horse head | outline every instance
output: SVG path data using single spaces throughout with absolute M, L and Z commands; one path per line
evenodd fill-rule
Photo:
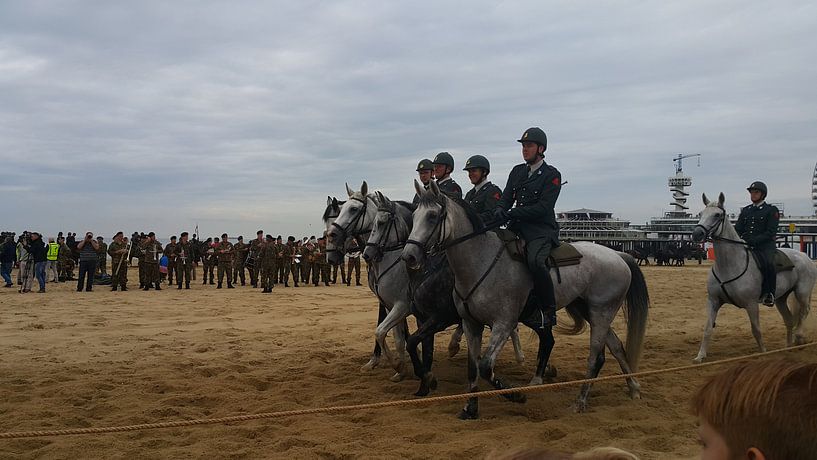
M 340 208 L 346 202 L 338 200 L 336 197 L 327 196 L 327 205 L 322 218 L 325 225 L 325 229 L 324 233 L 327 234 L 340 213 Z M 327 239 L 326 251 L 328 255 L 328 259 L 332 264 L 332 260 L 342 259 L 342 254 L 337 254 L 343 251 L 344 247 L 336 247 L 334 243 Z
M 440 190 L 435 181 L 431 181 L 427 190 L 414 180 L 415 189 L 420 199 L 419 203 L 413 214 L 413 226 L 403 251 L 402 257 L 408 268 L 414 270 L 418 269 L 424 264 L 426 255 L 433 247 L 440 244 L 444 241 L 447 216 L 447 197 Z
M 337 265 L 343 261 L 343 254 L 338 250 L 344 247 L 347 239 L 357 237 L 370 231 L 376 209 L 373 205 L 371 197 L 368 193 L 367 183 L 363 181 L 360 191 L 352 191 L 347 183 L 346 187 L 349 199 L 341 205 L 337 216 L 334 221 L 327 225 L 327 244 L 332 244 L 335 249 L 333 252 L 328 252 L 328 260 L 331 264 Z
M 704 210 L 701 212 L 699 221 L 695 226 L 692 233 L 692 239 L 696 242 L 701 242 L 712 236 L 719 236 L 723 230 L 724 222 L 727 217 L 724 206 L 725 198 L 724 193 L 720 193 L 717 202 L 710 202 L 704 192 L 702 199 L 705 206 Z
M 391 201 L 380 192 L 374 192 L 373 200 L 377 207 L 377 212 L 374 219 L 372 230 L 363 253 L 363 257 L 367 262 L 372 261 L 377 262 L 381 261 L 385 253 L 403 248 L 411 226 L 411 218 L 412 208 L 408 203 Z

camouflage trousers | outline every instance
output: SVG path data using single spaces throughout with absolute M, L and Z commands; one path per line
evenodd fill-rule
M 245 262 L 238 262 L 234 264 L 232 275 L 232 282 L 235 283 L 240 279 L 243 286 L 246 282 L 245 273 Z M 252 275 L 251 280 L 252 282 Z
M 176 263 L 175 268 L 177 285 L 181 288 L 183 281 L 187 287 L 189 286 L 191 279 L 192 266 L 188 263 L 189 264 L 184 264 Z
M 177 263 L 174 259 L 173 261 L 168 260 L 167 271 L 168 283 L 170 284 L 174 284 L 173 279 L 174 279 L 174 275 L 176 272 Z
M 312 271 L 313 262 L 308 262 L 304 258 L 299 266 L 301 281 L 306 284 L 309 283 L 310 278 L 310 274 Z
M 260 283 L 262 288 L 266 290 L 270 290 L 274 287 L 276 274 L 278 272 L 277 267 L 273 264 L 267 264 L 261 266 L 260 271 Z
M 325 285 L 328 285 L 330 281 L 330 266 L 327 264 L 315 264 L 313 268 L 312 279 L 313 284 L 316 286 L 322 281 Z
M 121 259 L 117 260 L 112 260 L 112 264 L 111 283 L 112 288 L 119 287 L 126 288 L 127 283 L 128 279 L 127 280 L 128 263 L 124 260 Z M 119 260 L 122 260 L 121 266 Z
M 348 275 L 346 280 L 347 284 L 350 284 L 353 271 L 353 269 L 355 273 L 355 277 L 356 285 L 360 283 L 360 257 L 349 257 L 347 264 L 347 273 Z
M 144 263 L 140 264 L 140 268 L 144 266 L 144 284 L 154 283 L 158 284 L 160 280 L 159 263 Z
M 342 283 L 343 282 L 344 284 L 347 280 L 345 267 L 342 261 L 339 265 L 335 265 L 331 268 L 332 272 L 332 277 L 331 282 L 336 284 L 338 271 L 340 270 Z
M 97 272 L 102 275 L 106 275 L 107 273 L 106 266 L 107 262 L 107 258 L 103 256 L 98 258 L 97 267 Z
M 226 274 L 227 282 L 228 286 L 232 286 L 232 265 L 231 261 L 219 261 L 218 264 L 217 269 L 218 285 L 221 286 L 224 278 Z

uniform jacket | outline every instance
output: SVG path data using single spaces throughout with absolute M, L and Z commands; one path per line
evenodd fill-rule
M 449 194 L 453 194 L 462 199 L 462 190 L 458 184 L 454 180 L 450 178 L 442 182 L 436 181 L 438 186 L 441 191 Z
M 215 253 L 219 262 L 231 262 L 233 257 L 233 244 L 228 241 L 221 241 L 215 247 Z
M 126 257 L 127 253 L 118 254 L 117 252 L 121 250 L 127 250 L 127 245 L 123 242 L 117 242 L 115 239 L 108 247 L 107 253 L 111 256 L 112 262 L 112 267 L 116 268 L 119 263 L 119 260 Z
M 159 254 L 163 253 L 163 249 L 160 243 L 157 241 L 149 242 L 147 239 L 141 247 L 142 252 L 142 256 L 140 260 L 146 263 L 153 264 L 158 264 L 161 257 L 160 258 Z
M 493 212 L 497 205 L 501 196 L 502 192 L 500 188 L 488 181 L 482 185 L 478 191 L 474 188 L 468 191 L 465 197 L 465 201 L 469 203 L 479 215 L 483 222 L 487 223 L 494 219 Z
M 185 243 L 181 242 L 177 243 L 174 249 L 175 255 L 176 255 L 175 260 L 178 266 L 192 266 L 193 261 L 194 257 L 194 247 L 192 242 L 189 241 Z
M 168 243 L 164 249 L 164 255 L 168 257 L 168 262 L 176 262 L 178 243 Z
M 761 206 L 748 205 L 742 209 L 737 222 L 735 228 L 740 237 L 755 249 L 770 250 L 775 248 L 775 238 L 778 230 L 779 220 L 779 210 L 774 206 L 764 202 Z
M 561 190 L 561 175 L 556 168 L 544 162 L 532 176 L 528 178 L 528 167 L 525 163 L 515 166 L 510 172 L 507 183 L 497 206 L 509 211 L 509 216 L 511 220 L 510 229 L 518 233 L 527 241 L 539 238 L 550 238 L 554 244 L 558 244 L 559 227 L 555 215 L 555 205 Z M 516 208 L 510 208 L 515 202 Z

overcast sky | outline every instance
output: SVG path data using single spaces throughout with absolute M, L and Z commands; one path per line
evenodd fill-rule
M 559 168 L 566 182 L 556 210 L 586 207 L 610 212 L 639 224 L 670 209 L 667 177 L 674 174 L 673 157 L 679 153 L 702 153 L 701 167 L 689 160 L 683 167 L 693 178 L 691 208 L 700 211 L 700 193 L 725 192 L 731 211 L 749 200 L 745 187 L 757 178 L 770 184 L 770 201 L 785 202 L 787 214 L 811 215 L 811 179 L 817 156 L 817 3 L 752 1 L 616 2 L 458 2 L 308 1 L 279 2 L 93 1 L 3 1 L 0 6 L 0 226 L 3 230 L 92 231 L 108 237 L 116 231 L 153 230 L 162 238 L 199 226 L 203 234 L 254 234 L 259 227 L 273 234 L 318 234 L 327 195 L 345 197 L 345 181 L 356 190 L 364 179 L 393 198 L 411 199 L 417 161 L 446 149 L 457 160 L 455 178 L 467 191 L 469 179 L 461 169 L 468 156 L 482 153 L 492 162 L 492 180 L 503 188 L 510 168 L 522 160 L 517 138 L 529 126 L 541 126 L 549 136 L 547 161 Z

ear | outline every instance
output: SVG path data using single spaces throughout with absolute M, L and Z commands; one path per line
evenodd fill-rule
M 386 204 L 389 202 L 388 198 L 383 195 L 382 192 L 378 191 L 375 193 L 378 198 L 379 202 L 382 204 Z
M 705 193 L 703 193 L 702 196 L 703 204 L 706 206 L 708 206 L 710 202 Z
M 334 197 L 333 196 L 331 205 L 334 207 L 338 207 L 339 205 L 339 204 L 336 197 Z
M 365 181 L 363 181 L 361 188 L 361 193 L 364 197 L 368 195 L 368 189 L 367 182 Z
M 329 196 L 327 196 L 327 206 L 331 206 L 332 204 L 332 198 Z
M 725 201 L 725 197 L 723 193 L 721 192 L 719 195 L 719 201 L 718 203 L 719 207 L 723 207 Z
M 418 196 L 422 196 L 425 191 L 424 189 L 419 183 L 416 179 L 413 180 L 416 192 Z
M 429 188 L 432 193 L 436 196 L 440 195 L 440 190 L 436 182 L 437 181 L 430 181 L 430 186 Z
M 372 200 L 375 205 L 379 207 L 381 204 L 379 193 L 380 192 L 375 192 L 371 197 Z
M 348 183 L 345 183 L 346 187 L 347 193 L 349 197 L 352 197 L 353 193 L 353 191 L 349 188 Z
M 764 453 L 757 448 L 756 447 L 752 447 L 747 450 L 745 459 L 746 458 L 750 460 L 766 460 Z

